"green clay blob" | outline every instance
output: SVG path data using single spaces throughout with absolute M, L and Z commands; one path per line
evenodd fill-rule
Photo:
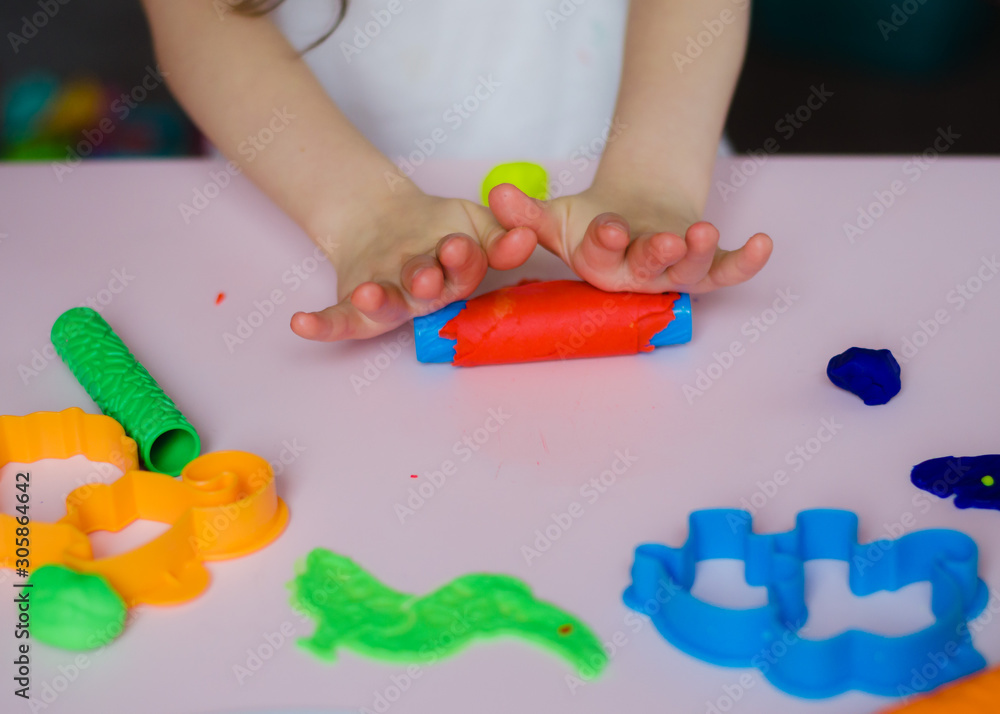
M 125 603 L 102 576 L 91 574 L 81 574 L 59 565 L 46 565 L 34 571 L 27 582 L 33 587 L 27 588 L 30 605 L 29 635 L 32 639 L 61 649 L 79 651 L 94 649 L 112 642 L 124 629 L 127 610 Z
M 296 578 L 290 583 L 293 606 L 309 614 L 318 623 L 314 635 L 299 642 L 320 659 L 334 660 L 338 646 L 348 648 L 364 656 L 401 663 L 430 663 L 460 650 L 474 640 L 500 636 L 521 636 L 566 658 L 586 679 L 598 675 L 607 664 L 607 655 L 594 633 L 582 622 L 556 606 L 536 599 L 527 585 L 514 577 L 494 574 L 467 574 L 422 597 L 400 592 L 387 587 L 348 558 L 317 547 L 298 565 Z
M 513 184 L 528 196 L 540 200 L 546 200 L 548 191 L 548 182 L 546 170 L 540 165 L 528 162 L 505 163 L 497 166 L 488 173 L 483 182 L 481 192 L 481 198 L 483 205 L 488 205 L 488 197 L 490 192 L 495 186 L 506 183 Z

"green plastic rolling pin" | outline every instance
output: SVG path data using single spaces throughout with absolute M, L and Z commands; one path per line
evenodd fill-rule
M 51 333 L 52 342 L 58 354 L 103 413 L 117 420 L 137 443 L 145 469 L 177 477 L 185 465 L 200 453 L 200 440 L 196 431 L 144 367 L 135 358 L 105 320 L 92 308 L 78 307 L 64 312 L 54 323 Z

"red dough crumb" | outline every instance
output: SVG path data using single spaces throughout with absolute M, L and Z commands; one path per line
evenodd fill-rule
M 565 280 L 560 281 L 524 283 L 495 291 L 468 301 L 466 307 L 439 331 L 440 337 L 457 340 L 454 364 L 464 366 L 631 354 L 652 351 L 650 339 L 673 320 L 673 305 L 679 293 L 649 294 L 604 292 L 584 282 Z

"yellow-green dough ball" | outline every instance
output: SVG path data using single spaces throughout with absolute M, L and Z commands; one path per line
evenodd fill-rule
M 528 196 L 540 200 L 545 200 L 547 196 L 547 175 L 545 170 L 542 166 L 528 162 L 516 162 L 498 165 L 489 172 L 485 178 L 482 187 L 482 203 L 488 206 L 488 197 L 490 192 L 495 186 L 506 183 L 513 184 Z

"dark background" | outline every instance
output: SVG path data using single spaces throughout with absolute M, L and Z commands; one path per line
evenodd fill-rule
M 948 153 L 1000 154 L 1000 3 L 981 0 L 832 0 L 821 4 L 811 0 L 760 0 L 755 2 L 748 56 L 726 126 L 732 143 L 741 151 L 760 149 L 770 136 L 779 140 L 782 153 L 916 153 L 930 147 L 939 129 L 951 128 L 961 136 Z M 794 113 L 816 85 L 835 95 L 787 140 L 774 126 L 788 112 Z
M 727 135 L 738 151 L 759 150 L 773 137 L 783 153 L 918 153 L 930 147 L 939 130 L 949 127 L 961 137 L 950 151 L 959 154 L 1000 154 L 1000 4 L 995 0 L 832 0 L 822 3 L 805 0 L 755 0 L 748 58 L 727 120 Z M 0 97 L 4 105 L 0 120 L 0 157 L 49 159 L 60 137 L 50 146 L 33 139 L 11 121 L 10 90 L 26 77 L 44 76 L 61 86 L 74 79 L 87 78 L 112 97 L 138 83 L 154 60 L 144 16 L 137 0 L 70 0 L 15 54 L 7 32 L 21 33 L 23 18 L 39 11 L 38 0 L 4 0 L 0 5 Z M 119 132 L 94 155 L 179 155 L 200 153 L 204 148 L 199 136 L 161 84 L 126 124 L 130 132 Z M 790 136 L 780 121 L 803 105 L 815 86 L 833 95 Z M 80 138 L 80 127 L 68 136 Z
M 109 103 L 141 82 L 149 65 L 156 67 L 148 29 L 139 0 L 70 0 L 57 8 L 33 38 L 13 49 L 9 32 L 26 38 L 25 20 L 42 11 L 38 0 L 0 0 L 0 159 L 58 159 L 66 157 L 65 145 L 76 145 L 85 129 L 97 127 L 102 116 L 115 117 L 115 129 L 95 151 L 94 156 L 172 156 L 202 153 L 201 137 L 161 83 L 124 122 L 108 112 Z M 36 86 L 57 85 L 53 91 L 56 98 L 60 90 L 81 81 L 104 94 L 98 106 L 75 110 L 79 120 L 72 126 L 48 129 L 41 118 L 27 132 L 22 126 L 26 120 L 12 121 L 12 114 L 43 114 L 36 102 L 11 99 L 17 84 L 31 80 Z M 54 0 L 43 0 L 51 9 Z

